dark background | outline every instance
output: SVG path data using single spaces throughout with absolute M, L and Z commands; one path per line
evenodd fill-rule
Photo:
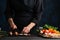
M 0 26 L 2 29 L 3 30 L 8 30 L 9 27 L 8 26 L 5 15 L 6 8 L 7 2 L 7 0 L 0 0 Z
M 58 26 L 59 28 L 60 22 L 60 0 L 44 0 L 43 2 L 43 6 L 44 6 L 42 18 L 40 22 L 40 25 L 49 24 L 49 25 Z
M 60 15 L 60 0 L 44 0 L 43 3 L 43 13 L 42 18 L 40 22 L 40 26 L 44 25 L 45 24 L 53 25 L 54 26 L 58 26 L 60 29 L 59 25 L 60 27 L 60 17 L 59 19 Z M 7 0 L 0 0 L 0 26 L 2 29 L 3 30 L 8 30 L 9 28 L 5 15 L 6 8 L 7 2 Z

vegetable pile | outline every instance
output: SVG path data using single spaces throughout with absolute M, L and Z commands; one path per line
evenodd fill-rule
M 60 30 L 59 32 L 58 27 L 56 27 L 45 24 L 43 27 L 43 29 L 39 30 L 38 29 L 39 35 L 41 35 L 47 37 L 60 37 Z
M 59 34 L 60 32 L 59 32 L 57 27 L 51 26 L 46 24 L 42 27 L 44 28 L 39 32 L 41 33 L 50 34 L 54 33 Z

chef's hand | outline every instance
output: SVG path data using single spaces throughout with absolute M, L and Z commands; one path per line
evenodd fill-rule
M 17 29 L 17 27 L 14 22 L 13 19 L 14 18 L 8 18 L 8 21 L 12 29 Z
M 22 31 L 24 33 L 29 33 L 31 29 L 35 26 L 35 23 L 31 22 L 28 26 L 24 27 Z
M 11 24 L 11 27 L 13 30 L 18 28 L 17 27 L 14 23 L 12 26 Z
M 30 32 L 30 28 L 28 27 L 24 27 L 22 31 L 22 33 L 29 33 Z

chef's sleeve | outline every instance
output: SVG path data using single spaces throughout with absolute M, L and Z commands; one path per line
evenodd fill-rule
M 10 0 L 7 0 L 7 4 L 6 15 L 7 20 L 9 18 L 13 18 L 13 12 L 12 14 L 11 4 Z
M 41 20 L 42 12 L 42 0 L 36 0 L 33 10 L 34 11 L 33 14 L 34 12 L 33 17 L 32 23 L 33 22 L 37 24 L 39 24 L 40 20 Z

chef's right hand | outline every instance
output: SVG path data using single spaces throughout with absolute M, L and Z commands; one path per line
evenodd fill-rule
M 12 26 L 11 24 L 11 27 L 13 30 L 18 28 L 17 27 L 14 23 Z

